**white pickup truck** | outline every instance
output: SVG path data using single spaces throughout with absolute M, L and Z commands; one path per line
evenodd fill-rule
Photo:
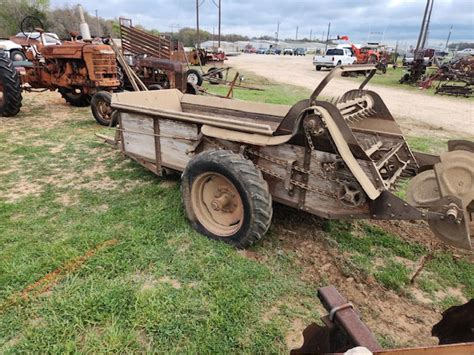
M 3 49 L 4 55 L 8 57 L 13 61 L 25 61 L 26 57 L 23 51 L 22 46 L 8 39 L 0 39 L 0 44 Z M 52 45 L 61 44 L 61 42 L 57 34 L 53 33 L 45 33 L 45 45 L 48 46 Z M 29 32 L 25 33 L 19 32 L 15 37 L 21 38 L 24 37 L 28 37 L 32 39 L 36 39 L 39 38 L 40 34 L 39 32 Z
M 317 71 L 319 71 L 323 68 L 332 68 L 337 66 L 346 65 L 351 65 L 355 63 L 356 59 L 352 51 L 348 48 L 331 48 L 327 50 L 325 55 L 321 56 L 314 56 L 313 60 L 313 64 L 314 64 Z

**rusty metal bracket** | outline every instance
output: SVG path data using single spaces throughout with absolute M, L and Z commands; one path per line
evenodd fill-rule
M 294 166 L 296 162 L 296 160 L 289 160 L 287 163 L 286 169 L 287 175 L 284 182 L 285 189 L 287 190 L 290 195 L 293 195 L 294 193 L 294 187 L 292 183 L 291 182 L 294 169 Z
M 348 303 L 338 306 L 335 307 L 330 310 L 329 314 L 329 318 L 333 323 L 335 315 L 338 311 L 343 310 L 347 308 L 354 308 L 352 303 L 348 302 Z

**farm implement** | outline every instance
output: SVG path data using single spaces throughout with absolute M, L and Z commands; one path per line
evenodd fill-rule
M 439 69 L 420 82 L 420 87 L 423 89 L 427 89 L 431 87 L 434 81 L 438 81 L 439 82 L 435 90 L 435 94 L 444 95 L 469 97 L 474 95 L 474 58 L 470 57 L 463 57 L 442 65 Z
M 47 45 L 42 24 L 37 18 L 27 17 L 22 22 L 21 27 L 24 37 L 11 37 L 12 41 L 21 45 L 28 61 L 13 63 L 6 58 L 0 58 L 0 115 L 7 116 L 14 116 L 19 113 L 22 103 L 22 90 L 28 91 L 41 90 L 58 90 L 67 103 L 73 106 L 84 107 L 90 104 L 93 95 L 101 91 L 113 91 L 121 85 L 117 75 L 117 67 L 114 53 L 110 46 L 98 42 L 77 40 L 78 34 L 74 34 L 73 39 L 56 45 Z
M 195 229 L 210 238 L 224 241 L 238 247 L 247 247 L 257 242 L 268 230 L 272 217 L 272 201 L 328 219 L 427 220 L 435 236 L 456 247 L 470 249 L 474 207 L 474 143 L 469 141 L 449 141 L 449 151 L 438 156 L 415 152 L 410 149 L 400 129 L 379 95 L 364 87 L 377 71 L 374 65 L 354 65 L 334 68 L 309 97 L 291 106 L 256 103 L 184 94 L 176 90 L 168 90 L 113 94 L 112 107 L 117 113 L 118 123 L 116 139 L 107 139 L 125 154 L 159 176 L 171 171 L 182 172 L 182 195 L 187 216 Z M 352 72 L 371 72 L 358 89 L 348 91 L 331 102 L 320 100 L 320 93 L 335 76 Z M 397 186 L 409 179 L 406 201 L 396 195 Z

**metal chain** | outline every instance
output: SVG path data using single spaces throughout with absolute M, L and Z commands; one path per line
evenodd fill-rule
M 289 182 L 294 185 L 303 189 L 318 193 L 332 198 L 337 198 L 337 194 L 333 192 L 328 192 L 332 189 L 325 190 L 314 187 L 299 181 L 293 179 L 289 179 Z M 251 149 L 247 149 L 246 152 L 252 155 L 266 160 L 286 168 L 288 162 L 266 155 Z M 311 175 L 322 178 L 326 180 L 338 182 L 337 180 L 328 179 L 325 175 L 309 171 L 299 166 L 293 165 L 293 170 L 304 174 Z M 263 172 L 278 179 L 286 181 L 287 177 L 277 173 L 260 165 L 256 164 L 256 167 Z

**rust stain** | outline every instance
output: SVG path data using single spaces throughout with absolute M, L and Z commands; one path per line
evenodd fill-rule
M 21 300 L 29 300 L 48 291 L 66 276 L 66 275 L 79 269 L 84 263 L 98 252 L 117 244 L 119 240 L 113 239 L 104 242 L 89 250 L 83 255 L 76 258 L 68 262 L 63 266 L 47 274 L 37 281 L 29 285 L 19 292 L 14 294 L 8 298 L 6 302 L 0 305 L 0 312 L 4 311 L 7 308 L 16 304 Z

